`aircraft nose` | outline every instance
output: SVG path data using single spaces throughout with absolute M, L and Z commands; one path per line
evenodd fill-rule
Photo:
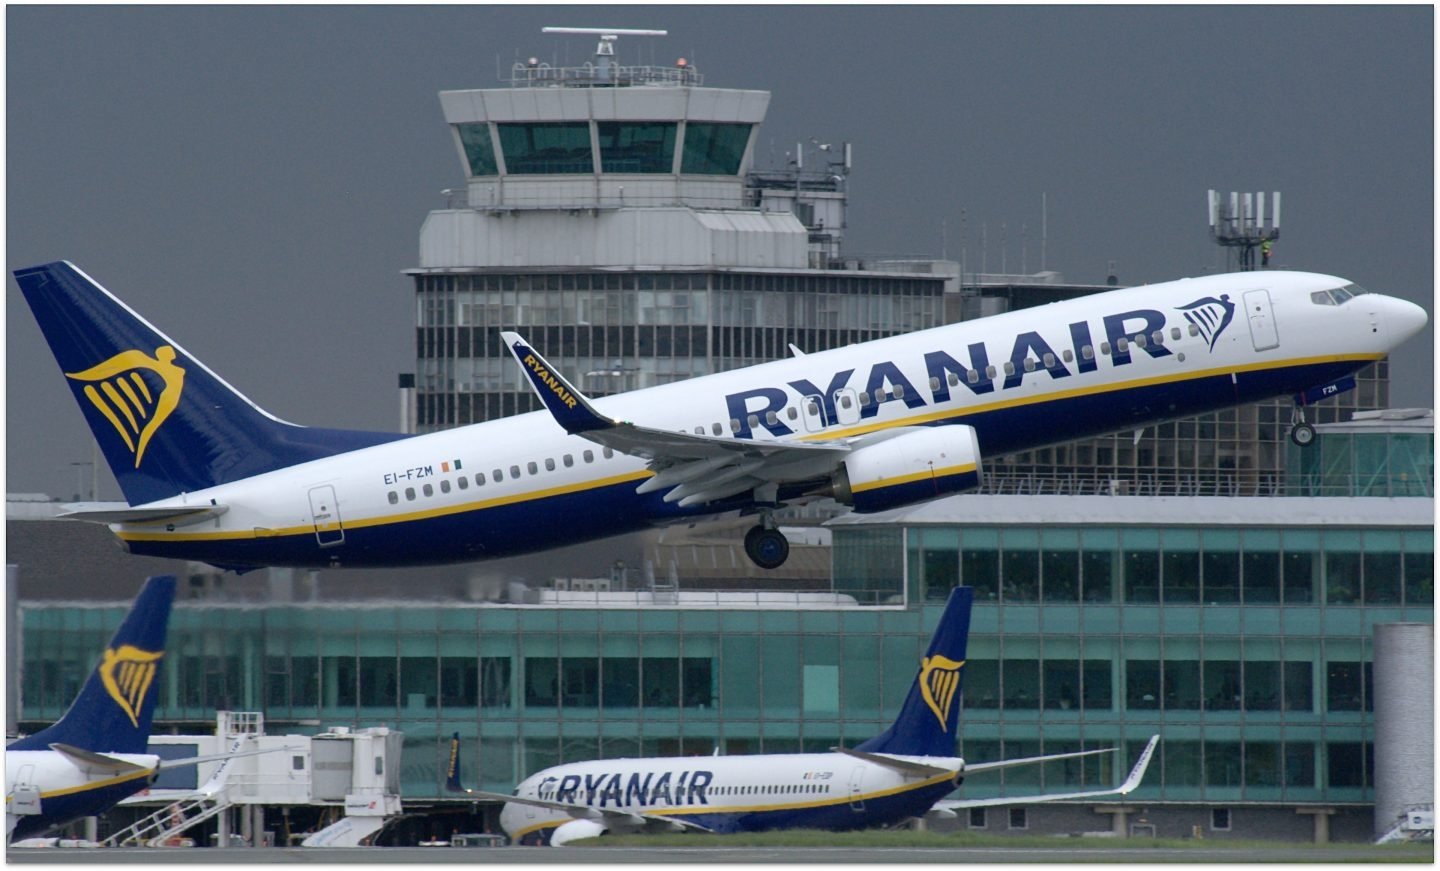
M 1396 345 L 1401 344 L 1422 331 L 1428 323 L 1428 314 L 1422 307 L 1409 301 L 1387 296 L 1385 315 L 1392 339 Z

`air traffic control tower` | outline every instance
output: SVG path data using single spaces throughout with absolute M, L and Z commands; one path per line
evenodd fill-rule
M 499 341 L 500 328 L 518 330 L 591 396 L 631 390 L 788 356 L 791 342 L 808 352 L 942 324 L 945 286 L 955 276 L 868 270 L 839 256 L 845 220 L 848 147 L 797 146 L 785 169 L 761 172 L 753 170 L 755 143 L 770 99 L 769 92 L 704 87 L 701 74 L 682 59 L 669 66 L 619 64 L 616 39 L 663 35 L 663 31 L 546 28 L 599 40 L 594 60 L 574 68 L 531 61 L 514 64 L 503 87 L 441 92 L 441 105 L 467 180 L 445 208 L 429 213 L 421 231 L 420 266 L 412 270 L 417 292 L 416 429 L 423 432 L 534 410 L 539 406 Z

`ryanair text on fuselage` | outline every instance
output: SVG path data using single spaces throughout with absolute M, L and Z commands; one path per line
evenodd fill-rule
M 901 401 L 910 409 L 951 401 L 951 375 L 975 396 L 994 393 L 996 380 L 1001 380 L 1000 391 L 1020 387 L 1025 375 L 1047 374 L 1054 380 L 1097 370 L 1101 353 L 1096 350 L 1089 321 L 1068 324 L 1069 351 L 1075 367 L 1074 373 L 1051 343 L 1034 330 L 1016 334 L 1007 359 L 1010 365 L 1003 374 L 991 368 L 991 355 L 986 342 L 970 343 L 961 359 L 941 349 L 923 353 L 926 375 L 933 387 L 929 404 L 893 361 L 874 362 L 864 382 L 863 392 L 878 397 L 875 402 L 861 403 L 859 419 L 875 418 L 884 402 Z M 1158 359 L 1174 353 L 1163 344 L 1142 339 L 1168 326 L 1165 313 L 1151 309 L 1139 309 L 1102 317 L 1104 341 L 1113 367 L 1132 363 L 1131 345 Z M 778 417 L 789 400 L 786 390 L 776 387 L 764 387 L 728 394 L 725 399 L 729 419 L 737 421 L 736 438 L 754 438 L 753 426 L 762 426 L 777 438 L 796 432 Z M 837 371 L 823 388 L 804 378 L 787 383 L 803 397 L 818 399 L 826 427 L 839 423 L 835 397 L 843 390 L 860 386 L 854 382 L 855 368 Z M 1027 372 L 1026 359 L 1035 361 Z

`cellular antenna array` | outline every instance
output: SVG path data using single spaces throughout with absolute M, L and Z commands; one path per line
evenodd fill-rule
M 1268 228 L 1265 214 L 1266 192 L 1230 192 L 1226 202 L 1219 191 L 1212 189 L 1208 191 L 1208 213 L 1210 230 L 1213 240 L 1222 247 L 1238 249 L 1239 271 L 1255 270 L 1255 248 L 1263 248 L 1268 251 L 1268 244 L 1279 238 L 1281 192 L 1272 192 L 1272 208 Z M 1268 265 L 1268 255 L 1263 258 L 1263 265 Z

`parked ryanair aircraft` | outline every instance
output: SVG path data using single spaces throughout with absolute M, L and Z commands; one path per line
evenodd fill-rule
M 323 567 L 431 564 L 510 556 L 735 510 L 759 515 L 745 542 L 748 555 L 767 569 L 783 564 L 789 547 L 771 519 L 775 507 L 827 495 L 866 513 L 973 489 L 982 481 L 982 459 L 1289 394 L 1300 406 L 1353 387 L 1353 374 L 1423 329 L 1428 315 L 1413 303 L 1365 291 L 1340 277 L 1271 270 L 1221 275 L 1125 289 L 816 353 L 589 401 L 514 332 L 504 337 L 548 410 L 419 436 L 300 427 L 267 414 L 74 266 L 60 261 L 14 274 L 126 498 L 126 504 L 71 513 L 71 517 L 108 523 L 131 553 L 197 560 L 238 570 L 270 565 Z M 1293 438 L 1307 443 L 1314 433 L 1297 412 Z
M 510 795 L 463 789 L 472 796 L 505 802 L 499 820 L 514 843 L 560 845 L 613 832 L 694 830 L 719 833 L 794 828 L 843 830 L 893 825 L 914 817 L 954 817 L 954 810 L 967 807 L 1048 802 L 1128 794 L 1140 784 L 1159 737 L 1153 736 L 1121 786 L 1069 793 L 942 801 L 968 774 L 1111 752 L 1114 748 L 972 764 L 954 755 L 973 590 L 964 586 L 953 590 L 896 722 L 882 734 L 851 748 L 838 747 L 828 753 L 595 760 L 558 765 L 525 778 Z M 448 788 L 461 791 L 457 771 L 457 747 L 452 745 Z

